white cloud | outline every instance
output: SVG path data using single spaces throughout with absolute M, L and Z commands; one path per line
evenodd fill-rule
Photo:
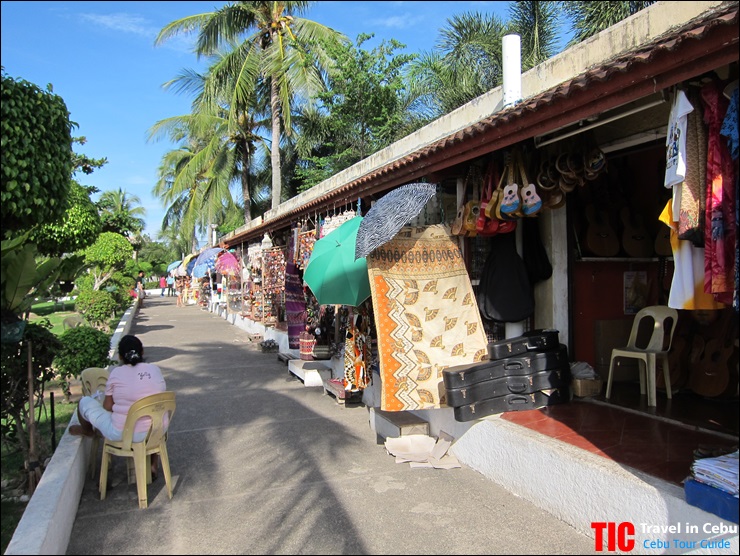
M 407 13 L 400 15 L 374 19 L 370 23 L 371 25 L 375 25 L 386 28 L 393 29 L 407 29 L 421 22 L 425 18 L 421 15 L 412 15 L 407 12 Z
M 89 21 L 112 30 L 135 34 L 149 38 L 155 38 L 159 31 L 158 29 L 148 23 L 144 18 L 137 16 L 124 13 L 118 13 L 103 15 L 87 13 L 81 14 L 82 19 Z
M 151 45 L 161 30 L 161 29 L 151 24 L 151 22 L 143 17 L 126 13 L 119 12 L 105 15 L 90 13 L 84 13 L 80 14 L 81 18 L 103 28 L 146 38 Z M 183 53 L 193 54 L 193 37 L 186 35 L 179 36 L 175 36 L 162 43 L 161 47 Z

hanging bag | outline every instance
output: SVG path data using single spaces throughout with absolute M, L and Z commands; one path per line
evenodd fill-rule
M 482 271 L 477 299 L 481 316 L 489 320 L 504 322 L 519 322 L 531 316 L 534 312 L 534 296 L 525 265 L 522 259 L 516 251 L 516 237 L 512 234 L 498 234 L 490 239 L 490 250 Z

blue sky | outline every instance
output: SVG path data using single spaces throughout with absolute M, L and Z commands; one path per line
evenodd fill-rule
M 102 191 L 121 189 L 139 197 L 146 212 L 146 232 L 155 239 L 165 212 L 161 203 L 151 195 L 162 155 L 175 146 L 167 141 L 147 142 L 148 129 L 157 121 L 189 112 L 191 98 L 163 90 L 162 84 L 176 76 L 183 68 L 203 69 L 192 52 L 192 40 L 186 37 L 173 39 L 158 47 L 153 46 L 155 37 L 166 24 L 185 16 L 212 11 L 226 2 L 183 1 L 73 2 L 2 1 L 1 6 L 1 63 L 9 77 L 27 80 L 44 89 L 50 82 L 55 93 L 63 98 L 70 112 L 70 119 L 79 125 L 72 135 L 87 137 L 87 144 L 75 150 L 95 158 L 107 157 L 109 163 L 89 176 L 80 173 L 78 180 L 83 184 L 95 186 Z M 354 40 L 359 33 L 375 33 L 375 39 L 363 45 L 370 50 L 383 39 L 394 38 L 407 45 L 406 51 L 416 53 L 433 49 L 439 31 L 451 16 L 464 12 L 494 13 L 506 20 L 509 2 L 352 2 L 318 1 L 305 16 L 337 30 Z

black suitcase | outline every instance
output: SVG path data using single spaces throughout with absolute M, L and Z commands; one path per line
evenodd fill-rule
M 446 404 L 453 407 L 467 405 L 487 399 L 512 394 L 529 394 L 543 390 L 568 386 L 570 382 L 570 371 L 563 369 L 558 369 L 539 372 L 521 376 L 511 376 L 480 382 L 467 387 L 446 389 Z
M 534 352 L 514 357 L 492 361 L 483 361 L 474 363 L 451 366 L 443 371 L 443 382 L 447 390 L 466 387 L 482 382 L 509 376 L 524 376 L 539 372 L 551 370 L 569 370 L 567 347 L 563 343 L 558 350 L 538 353 Z
M 497 360 L 529 352 L 543 352 L 557 350 L 559 346 L 559 331 L 552 329 L 538 329 L 527 332 L 521 336 L 489 343 L 488 348 L 489 360 Z
M 472 404 L 455 407 L 453 409 L 455 420 L 459 422 L 465 422 L 505 412 L 535 409 L 568 402 L 570 398 L 570 390 L 567 386 L 550 390 L 546 390 L 525 394 L 510 394 L 480 401 Z

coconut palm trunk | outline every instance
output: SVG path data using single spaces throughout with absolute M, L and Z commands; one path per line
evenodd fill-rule
M 282 190 L 280 143 L 281 132 L 280 119 L 280 109 L 279 92 L 277 84 L 274 78 L 271 81 L 271 116 L 272 126 L 271 149 L 272 190 L 272 208 L 274 209 L 278 207 L 280 203 Z

